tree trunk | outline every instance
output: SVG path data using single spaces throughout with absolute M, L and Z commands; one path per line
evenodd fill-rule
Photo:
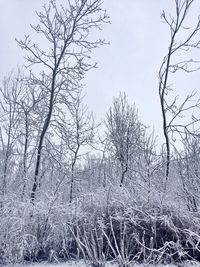
M 39 171 L 41 160 L 42 145 L 43 145 L 44 138 L 49 126 L 52 114 L 53 108 L 54 94 L 55 88 L 56 70 L 55 68 L 52 75 L 52 78 L 51 93 L 49 105 L 49 110 L 45 121 L 43 127 L 39 140 L 39 143 L 37 151 L 37 155 L 35 171 L 34 178 L 34 183 L 32 188 L 31 197 L 31 203 L 34 204 L 36 191 L 38 186 L 38 179 Z

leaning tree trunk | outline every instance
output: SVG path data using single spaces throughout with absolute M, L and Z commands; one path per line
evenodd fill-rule
M 34 204 L 36 191 L 38 186 L 38 178 L 40 166 L 41 160 L 42 147 L 46 132 L 47 132 L 50 122 L 52 114 L 53 108 L 54 94 L 55 88 L 56 70 L 53 71 L 53 76 L 51 88 L 51 93 L 49 105 L 49 110 L 47 116 L 45 120 L 41 134 L 39 138 L 39 142 L 37 152 L 36 166 L 35 168 L 34 181 L 31 194 L 31 203 Z

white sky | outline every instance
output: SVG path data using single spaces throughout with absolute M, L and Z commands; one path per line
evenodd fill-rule
M 105 46 L 100 48 L 93 53 L 93 59 L 98 62 L 98 69 L 92 70 L 87 76 L 85 82 L 86 102 L 90 110 L 93 111 L 97 119 L 103 119 L 105 114 L 112 102 L 113 96 L 117 96 L 120 91 L 124 91 L 128 96 L 130 103 L 134 103 L 138 109 L 142 122 L 155 129 L 155 134 L 162 134 L 161 129 L 162 125 L 160 107 L 158 95 L 158 81 L 157 74 L 163 57 L 167 51 L 169 40 L 169 30 L 166 25 L 161 22 L 160 15 L 163 9 L 173 13 L 174 4 L 174 0 L 104 0 L 104 6 L 110 16 L 111 25 L 106 25 L 100 34 L 110 42 L 110 46 Z M 0 0 L 0 36 L 1 40 L 0 45 L 0 79 L 13 68 L 24 63 L 23 54 L 15 41 L 15 37 L 22 40 L 24 35 L 31 33 L 30 24 L 37 24 L 37 18 L 35 14 L 35 10 L 41 10 L 41 7 L 45 0 Z M 188 76 L 178 75 L 176 78 L 176 84 L 179 93 L 185 94 L 196 87 L 199 91 L 200 86 L 199 79 L 199 72 Z M 189 17 L 188 24 L 194 23 L 200 10 L 200 0 L 196 0 L 194 7 Z M 195 57 L 200 56 L 200 51 L 196 51 Z

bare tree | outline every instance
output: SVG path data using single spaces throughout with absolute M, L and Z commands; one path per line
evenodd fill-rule
M 183 191 L 187 206 L 189 211 L 192 211 L 197 212 L 198 210 L 199 199 L 200 173 L 200 154 L 199 137 L 200 139 L 199 132 L 199 131 L 192 134 L 188 133 L 187 133 L 182 141 L 183 143 L 184 149 L 181 151 L 176 151 L 177 159 L 176 163 L 179 176 L 181 178 L 183 189 Z
M 161 168 L 160 163 L 159 155 L 157 155 L 156 148 L 156 138 L 154 137 L 154 133 L 148 134 L 146 130 L 142 146 L 141 147 L 141 151 L 140 155 L 141 155 L 138 161 L 138 166 L 136 171 L 141 179 L 142 182 L 145 182 L 145 187 L 147 187 L 147 201 L 150 205 L 152 190 L 154 181 L 154 177 L 157 171 L 157 170 Z
M 87 152 L 86 147 L 93 145 L 95 133 L 95 129 L 96 129 L 98 125 L 95 125 L 92 113 L 87 113 L 87 107 L 82 104 L 83 98 L 79 92 L 77 96 L 70 101 L 70 103 L 64 102 L 67 106 L 67 109 L 69 113 L 68 117 L 64 112 L 60 118 L 57 122 L 58 127 L 59 131 L 58 135 L 60 136 L 63 141 L 63 143 L 66 147 L 66 153 L 69 154 L 71 178 L 70 179 L 70 192 L 69 199 L 70 203 L 72 202 L 74 189 L 74 184 L 76 177 L 75 173 L 76 165 L 77 161 L 81 159 Z
M 169 174 L 170 158 L 171 154 L 170 147 L 170 132 L 173 132 L 178 129 L 178 125 L 175 125 L 175 120 L 182 117 L 184 112 L 195 107 L 199 106 L 199 101 L 195 104 L 190 105 L 192 100 L 195 95 L 194 93 L 188 95 L 182 103 L 178 104 L 177 102 L 178 98 L 177 96 L 169 103 L 167 100 L 167 95 L 170 95 L 170 91 L 173 91 L 172 84 L 170 80 L 170 74 L 176 73 L 177 71 L 181 70 L 187 73 L 192 72 L 200 68 L 196 66 L 197 62 L 192 59 L 181 60 L 177 62 L 177 57 L 180 52 L 184 52 L 188 53 L 191 49 L 200 47 L 200 41 L 194 39 L 200 29 L 200 19 L 199 17 L 196 24 L 193 29 L 189 29 L 185 24 L 187 17 L 194 0 L 175 0 L 175 15 L 167 17 L 164 10 L 161 17 L 168 26 L 170 30 L 170 39 L 168 51 L 167 55 L 163 59 L 159 72 L 159 95 L 161 107 L 163 123 L 163 131 L 165 140 L 166 156 L 166 168 L 165 177 L 167 181 Z M 187 34 L 184 40 L 180 40 L 180 33 L 187 30 Z
M 47 131 L 49 127 L 52 115 L 57 99 L 59 99 L 62 94 L 67 95 L 80 88 L 80 83 L 87 71 L 93 66 L 86 60 L 90 58 L 90 52 L 95 48 L 105 43 L 101 39 L 93 41 L 89 38 L 91 30 L 94 28 L 100 29 L 102 23 L 109 21 L 105 11 L 101 9 L 102 0 L 80 0 L 68 1 L 68 7 L 66 8 L 62 6 L 58 7 L 55 1 L 51 0 L 48 6 L 44 6 L 43 12 L 37 13 L 39 20 L 39 24 L 32 28 L 46 40 L 51 48 L 47 51 L 37 44 L 33 43 L 27 35 L 24 41 L 18 41 L 20 47 L 28 52 L 28 56 L 26 57 L 29 67 L 36 64 L 42 70 L 39 73 L 32 71 L 30 77 L 34 83 L 40 85 L 41 89 L 47 91 L 48 108 L 45 121 L 40 135 L 37 153 L 37 157 L 35 169 L 34 182 L 31 195 L 31 201 L 34 202 L 37 187 L 43 142 Z
M 119 162 L 121 167 L 121 176 L 120 183 L 121 187 L 124 183 L 125 177 L 129 167 L 130 160 L 133 154 L 136 156 L 141 147 L 142 142 L 141 141 L 144 135 L 144 128 L 140 121 L 139 121 L 137 113 L 134 106 L 129 105 L 127 101 L 126 95 L 122 96 L 121 93 L 118 98 L 114 98 L 113 102 L 113 106 L 112 106 L 107 114 L 106 120 L 107 134 L 107 139 L 110 145 L 109 150 L 113 150 L 114 155 Z
M 22 155 L 23 175 L 23 182 L 22 197 L 24 196 L 27 182 L 27 171 L 30 166 L 32 161 L 28 162 L 29 155 L 30 145 L 33 141 L 37 144 L 35 135 L 37 136 L 38 130 L 38 124 L 40 120 L 38 117 L 38 110 L 41 110 L 38 106 L 42 100 L 42 95 L 38 94 L 37 86 L 33 86 L 29 84 L 27 80 L 23 77 L 17 82 L 21 83 L 22 89 L 20 98 L 16 101 L 17 107 L 17 111 L 19 119 L 19 128 L 18 130 L 19 134 L 22 138 L 22 141 L 19 137 L 20 148 L 18 149 L 23 149 L 23 152 L 19 153 Z M 34 147 L 31 158 L 32 158 L 35 151 L 35 143 Z
M 7 190 L 7 177 L 9 165 L 10 160 L 13 153 L 14 147 L 16 148 L 16 141 L 18 136 L 19 116 L 17 109 L 17 100 L 21 97 L 22 87 L 21 83 L 19 82 L 20 74 L 19 70 L 16 76 L 13 72 L 7 77 L 4 78 L 3 83 L 1 88 L 0 86 L 0 100 L 1 114 L 0 121 L 1 125 L 0 132 L 1 143 L 3 152 L 3 156 L 2 187 L 2 194 L 4 195 Z M 13 167 L 12 169 L 14 169 L 14 165 Z

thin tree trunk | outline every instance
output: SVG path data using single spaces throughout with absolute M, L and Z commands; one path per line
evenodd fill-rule
M 45 121 L 43 127 L 39 140 L 39 142 L 37 152 L 36 166 L 35 168 L 34 181 L 31 194 L 31 203 L 34 204 L 36 191 L 38 186 L 38 179 L 39 171 L 41 160 L 42 145 L 43 145 L 44 138 L 49 126 L 52 114 L 53 108 L 54 94 L 55 88 L 56 70 L 55 71 L 54 69 L 53 74 L 51 89 L 51 93 L 49 105 L 49 110 Z
M 120 185 L 121 188 L 124 183 L 125 176 L 128 170 L 128 163 L 125 164 L 125 170 L 122 162 L 122 173 Z
M 80 147 L 79 143 L 75 151 L 74 157 L 71 168 L 71 177 L 70 192 L 70 196 L 69 203 L 72 203 L 73 197 L 74 181 L 74 177 L 75 179 L 74 174 L 74 170 L 77 159 L 78 153 Z
M 24 179 L 24 183 L 22 193 L 22 198 L 24 197 L 26 188 L 27 180 L 27 153 L 28 147 L 29 131 L 28 119 L 28 115 L 26 112 L 25 117 L 25 142 L 24 146 L 23 163 L 23 169 Z
M 7 144 L 5 158 L 4 164 L 3 175 L 3 181 L 2 194 L 5 195 L 7 190 L 7 174 L 8 164 L 9 154 L 11 139 L 11 125 L 9 125 L 9 129 L 8 134 Z

